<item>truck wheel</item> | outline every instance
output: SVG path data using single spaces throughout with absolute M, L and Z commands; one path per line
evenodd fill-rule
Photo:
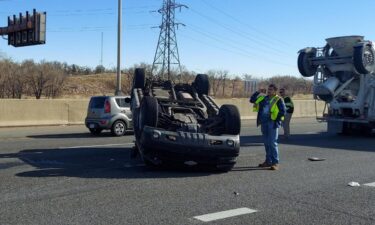
M 308 51 L 301 51 L 298 57 L 298 69 L 302 76 L 306 77 L 310 77 L 314 75 L 317 71 L 317 66 L 313 66 L 309 60 L 316 56 L 316 50 L 317 49 L 313 48 L 312 49 Z
M 224 129 L 223 133 L 225 134 L 236 135 L 240 134 L 241 124 L 240 114 L 237 107 L 233 105 L 222 105 L 219 110 L 219 117 L 223 118 L 224 122 Z
M 111 128 L 111 132 L 113 136 L 123 136 L 125 133 L 127 129 L 127 127 L 125 123 L 126 122 L 120 121 L 122 120 L 118 120 L 116 121 L 115 121 Z
M 136 68 L 135 70 L 133 82 L 133 86 L 134 88 L 138 88 L 143 89 L 145 86 L 145 69 L 141 68 Z
M 194 84 L 195 87 L 198 93 L 198 94 L 207 95 L 209 94 L 210 86 L 209 80 L 207 75 L 205 74 L 198 74 L 195 79 Z
M 375 55 L 374 50 L 371 45 L 362 45 L 364 46 L 354 47 L 353 62 L 356 70 L 361 74 L 367 74 L 371 73 L 375 71 Z
M 142 101 L 138 120 L 139 125 L 138 129 L 139 128 L 141 132 L 145 126 L 155 127 L 157 126 L 158 118 L 158 102 L 156 98 L 148 96 L 145 96 Z
M 101 133 L 102 129 L 98 128 L 90 128 L 89 130 L 91 134 L 95 135 L 99 135 Z

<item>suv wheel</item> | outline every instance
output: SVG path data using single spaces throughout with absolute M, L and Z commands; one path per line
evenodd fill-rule
M 135 70 L 133 84 L 134 88 L 138 88 L 143 89 L 145 86 L 145 70 L 142 68 L 136 68 Z
M 194 84 L 196 89 L 198 93 L 198 94 L 207 95 L 209 94 L 210 86 L 209 79 L 207 75 L 205 74 L 198 74 L 195 79 Z
M 117 120 L 112 126 L 111 131 L 112 135 L 117 136 L 123 136 L 125 133 L 127 128 L 126 124 L 122 121 L 121 120 Z
M 219 110 L 219 117 L 221 117 L 224 121 L 224 134 L 236 135 L 240 134 L 241 121 L 239 112 L 237 107 L 233 105 L 222 105 Z
M 156 98 L 148 96 L 147 96 L 143 98 L 141 105 L 140 112 L 138 120 L 139 126 L 138 124 L 138 128 L 141 132 L 143 130 L 144 126 L 147 126 L 156 127 L 158 122 L 158 102 Z
M 96 128 L 90 128 L 89 130 L 91 134 L 95 135 L 99 135 L 101 133 L 102 129 Z

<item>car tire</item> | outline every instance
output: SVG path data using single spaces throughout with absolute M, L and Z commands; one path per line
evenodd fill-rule
M 222 105 L 219 110 L 219 114 L 217 115 L 223 119 L 224 123 L 224 127 L 223 134 L 237 135 L 240 134 L 241 124 L 240 114 L 238 109 L 236 106 L 232 105 Z
M 195 79 L 194 84 L 196 90 L 198 94 L 203 95 L 207 95 L 209 94 L 210 86 L 209 79 L 207 75 L 205 74 L 198 74 Z
M 354 66 L 358 73 L 363 74 L 369 74 L 374 72 L 375 70 L 375 53 L 373 47 L 370 45 L 364 45 L 362 46 L 356 47 L 354 48 L 353 59 Z
M 305 77 L 310 77 L 315 75 L 317 71 L 317 66 L 315 66 L 311 65 L 310 59 L 316 56 L 316 49 L 314 48 L 308 51 L 301 51 L 298 57 L 298 68 L 301 75 Z
M 98 128 L 89 128 L 90 133 L 94 135 L 99 135 L 102 131 L 102 129 Z
M 145 126 L 156 127 L 158 122 L 158 102 L 156 98 L 148 96 L 145 96 L 142 101 L 138 120 L 138 129 L 139 129 L 141 133 L 144 127 Z
M 127 127 L 125 122 L 121 120 L 118 120 L 114 122 L 111 128 L 111 132 L 113 136 L 122 136 L 126 133 Z
M 134 75 L 133 84 L 134 88 L 138 88 L 143 89 L 145 86 L 145 69 L 141 68 L 136 68 L 135 71 Z

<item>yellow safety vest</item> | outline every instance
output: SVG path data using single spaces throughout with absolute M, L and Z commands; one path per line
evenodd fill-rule
M 275 121 L 277 118 L 280 110 L 279 109 L 277 105 L 277 102 L 282 98 L 277 95 L 275 95 L 270 101 L 270 108 L 271 120 Z M 259 112 L 259 106 L 260 102 L 262 102 L 265 98 L 265 96 L 259 96 L 253 106 L 253 111 L 255 112 Z M 284 119 L 284 117 L 285 116 L 281 117 L 281 121 L 285 120 Z
M 264 100 L 265 96 L 262 95 L 258 97 L 256 101 L 253 105 L 253 112 L 258 112 L 259 110 L 259 103 Z

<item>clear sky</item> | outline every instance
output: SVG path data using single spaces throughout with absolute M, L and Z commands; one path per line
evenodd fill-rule
M 257 0 L 176 0 L 190 7 L 176 14 L 177 21 L 186 24 L 186 27 L 179 27 L 177 34 L 181 63 L 191 70 L 202 73 L 210 69 L 228 70 L 233 75 L 251 74 L 260 77 L 267 77 L 275 75 L 290 75 L 299 76 L 296 64 L 297 53 L 299 49 L 310 46 L 324 46 L 324 38 L 347 35 L 364 35 L 366 39 L 375 40 L 375 0 L 357 0 Z M 117 25 L 117 0 L 0 0 L 0 26 L 6 26 L 7 16 L 34 9 L 47 12 L 47 45 L 19 48 L 8 46 L 5 40 L 0 39 L 0 53 L 17 61 L 32 58 L 37 61 L 46 59 L 93 67 L 100 64 L 101 52 L 101 32 L 104 34 L 103 65 L 109 68 L 116 66 Z M 161 14 L 150 12 L 161 7 L 162 0 L 123 0 L 123 68 L 141 62 L 152 63 L 155 52 L 159 31 L 150 27 L 161 25 Z

